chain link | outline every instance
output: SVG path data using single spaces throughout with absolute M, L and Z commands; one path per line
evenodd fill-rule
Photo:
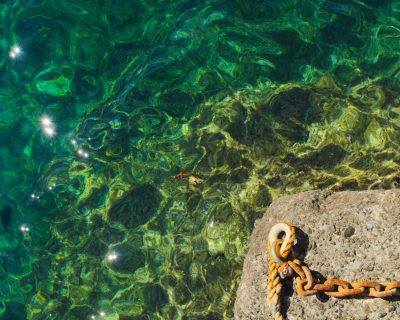
M 342 279 L 328 279 L 321 283 L 316 281 L 311 270 L 301 261 L 295 258 L 292 249 L 297 242 L 296 233 L 296 228 L 288 223 L 278 223 L 272 227 L 268 237 L 268 247 L 270 259 L 269 265 L 268 284 L 268 295 L 267 299 L 269 304 L 274 306 L 274 319 L 283 319 L 280 309 L 279 300 L 282 287 L 281 279 L 295 276 L 295 288 L 297 293 L 302 296 L 310 296 L 318 293 L 333 297 L 340 298 L 357 297 L 386 298 L 400 295 L 400 281 L 396 280 L 384 285 L 376 281 L 370 280 L 360 280 L 353 282 L 348 282 Z

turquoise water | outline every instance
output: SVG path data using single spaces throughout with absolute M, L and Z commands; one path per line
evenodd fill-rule
M 0 318 L 8 320 L 31 319 L 233 319 L 232 307 L 248 240 L 255 221 L 273 200 L 283 195 L 319 188 L 338 190 L 397 187 L 400 182 L 399 130 L 400 126 L 399 68 L 400 64 L 400 1 L 238 1 L 57 1 L 5 1 L 0 4 L 1 21 L 0 54 L 1 59 L 0 116 Z

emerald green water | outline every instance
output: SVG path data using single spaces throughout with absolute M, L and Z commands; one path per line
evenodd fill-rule
M 338 190 L 397 187 L 400 182 L 400 85 L 400 1 L 294 1 L 211 1 L 46 1 L 4 1 L 0 4 L 1 22 L 0 51 L 0 319 L 10 320 L 29 319 L 122 319 L 232 319 L 235 294 L 248 241 L 256 219 L 260 217 L 272 200 L 284 195 L 319 188 Z M 174 178 L 180 171 L 193 177 Z

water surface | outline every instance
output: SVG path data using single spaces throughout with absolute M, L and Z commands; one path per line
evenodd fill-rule
M 0 60 L 0 318 L 7 320 L 32 319 L 232 319 L 234 297 L 248 240 L 255 221 L 275 197 L 318 188 L 340 190 L 396 187 L 400 181 L 399 127 L 400 123 L 399 77 L 400 1 L 297 1 L 293 0 L 273 1 L 58 1 L 33 1 L 3 1 L 0 5 L 1 21 Z

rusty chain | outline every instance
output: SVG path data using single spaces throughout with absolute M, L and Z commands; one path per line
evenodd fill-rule
M 311 296 L 319 293 L 338 298 L 357 297 L 387 298 L 400 295 L 400 281 L 396 280 L 384 285 L 376 281 L 370 280 L 360 280 L 353 282 L 349 282 L 342 279 L 328 279 L 321 283 L 314 278 L 313 273 L 303 262 L 295 258 L 292 249 L 297 242 L 296 233 L 296 228 L 288 223 L 278 223 L 271 228 L 268 238 L 269 264 L 268 283 L 267 289 L 268 293 L 267 300 L 270 305 L 274 307 L 274 320 L 283 320 L 284 318 L 280 310 L 280 295 L 282 288 L 282 279 L 295 276 L 295 288 L 297 293 L 302 296 Z

